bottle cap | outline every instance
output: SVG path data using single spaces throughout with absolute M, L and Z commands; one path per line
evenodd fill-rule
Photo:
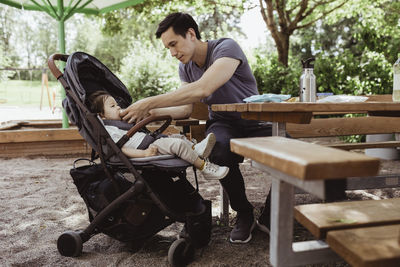
M 313 57 L 310 58 L 309 58 L 305 60 L 301 60 L 303 67 L 304 68 L 314 68 L 314 65 L 310 63 L 315 61 L 315 58 Z

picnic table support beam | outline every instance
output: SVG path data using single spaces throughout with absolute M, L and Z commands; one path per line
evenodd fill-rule
M 294 196 L 294 186 L 278 179 L 273 178 L 271 191 L 272 195 L 271 202 L 271 224 L 270 247 L 270 261 L 272 265 L 276 267 L 283 266 L 299 266 L 307 264 L 311 264 L 329 261 L 337 261 L 341 259 L 337 254 L 332 251 L 326 243 L 320 240 L 297 242 L 293 243 L 293 218 Z
M 285 137 L 286 135 L 286 123 L 278 122 L 273 122 L 272 125 L 272 136 L 281 136 Z
M 219 193 L 221 197 L 220 202 L 220 213 L 219 218 L 220 216 L 220 222 L 225 225 L 229 225 L 229 199 L 228 195 L 222 186 L 221 184 L 220 187 L 220 191 Z

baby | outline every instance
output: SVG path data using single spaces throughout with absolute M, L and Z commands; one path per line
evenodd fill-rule
M 210 162 L 205 160 L 210 154 L 215 144 L 216 140 L 215 135 L 211 133 L 202 141 L 198 144 L 194 144 L 180 135 L 174 135 L 157 139 L 147 147 L 142 148 L 141 144 L 147 134 L 138 131 L 125 143 L 121 149 L 126 156 L 133 158 L 154 156 L 159 154 L 163 155 L 167 154 L 174 155 L 194 165 L 195 168 L 199 169 L 205 179 L 223 179 L 228 173 L 230 168 L 223 166 L 219 166 Z M 97 91 L 89 96 L 89 101 L 91 105 L 91 111 L 97 113 L 102 119 L 113 120 L 121 120 L 120 113 L 121 109 L 118 105 L 113 97 L 104 91 Z M 114 126 L 105 125 L 106 129 L 115 143 L 127 132 Z

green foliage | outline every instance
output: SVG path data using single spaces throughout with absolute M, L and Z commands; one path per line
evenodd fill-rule
M 117 10 L 103 15 L 104 23 L 101 30 L 108 35 L 112 36 L 116 34 L 126 33 L 136 37 L 144 37 L 148 38 L 154 42 L 156 29 L 160 21 L 167 15 L 174 12 L 186 12 L 192 15 L 198 23 L 200 31 L 202 34 L 202 39 L 214 39 L 225 35 L 232 32 L 241 34 L 240 30 L 237 26 L 240 21 L 240 15 L 244 12 L 243 1 L 237 0 L 196 1 L 192 0 L 169 1 L 161 0 L 149 0 L 141 4 L 127 9 Z
M 154 46 L 148 41 L 144 41 L 138 40 L 133 43 L 129 54 L 123 59 L 121 69 L 119 76 L 127 87 L 134 101 L 138 100 L 145 97 L 161 94 L 176 88 L 179 86 L 178 69 L 177 61 L 175 61 L 170 58 L 166 58 L 167 55 L 166 50 L 161 48 L 161 42 L 158 46 Z
M 317 55 L 314 70 L 316 77 L 317 92 L 331 92 L 336 95 L 341 94 L 357 95 L 378 94 L 390 94 L 392 90 L 392 64 L 385 59 L 384 55 L 376 52 L 366 51 L 359 57 L 355 56 L 350 50 L 347 50 L 336 56 L 323 53 Z M 265 54 L 259 51 L 255 56 L 255 60 L 252 64 L 252 70 L 257 81 L 258 89 L 262 93 L 290 94 L 293 96 L 298 96 L 299 90 L 299 83 L 302 67 L 299 59 L 294 57 L 290 58 L 288 67 L 283 66 L 278 60 L 276 55 Z
M 277 55 L 270 55 L 260 52 L 255 55 L 255 61 L 252 65 L 252 70 L 257 82 L 258 89 L 260 93 L 290 94 L 293 96 L 298 96 L 299 92 L 299 80 L 301 73 L 301 66 L 300 61 L 297 65 L 292 59 L 289 63 L 289 67 L 285 67 L 283 64 L 278 61 Z
M 3 46 L 0 42 L 0 68 L 4 68 L 4 67 L 8 66 L 10 60 L 9 59 L 6 55 L 6 53 L 4 51 Z M 0 82 L 3 81 L 7 80 L 11 73 L 7 71 L 0 71 Z
M 391 93 L 392 87 L 392 66 L 381 53 L 366 51 L 359 57 L 354 56 L 350 51 L 346 50 L 343 53 L 337 56 L 332 56 L 324 54 L 318 56 L 315 65 L 315 73 L 317 80 L 317 87 L 319 92 L 332 92 L 336 94 L 364 95 L 369 94 L 386 94 Z
M 296 31 L 291 40 L 291 53 L 293 58 L 307 58 L 311 56 L 316 56 L 315 70 L 318 92 L 332 92 L 336 94 L 350 94 L 354 95 L 367 94 L 387 94 L 392 92 L 392 64 L 396 61 L 400 45 L 400 31 L 398 25 L 400 18 L 400 4 L 393 0 L 353 0 L 347 2 L 345 6 L 312 26 Z

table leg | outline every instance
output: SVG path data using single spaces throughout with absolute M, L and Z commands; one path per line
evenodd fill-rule
M 281 136 L 286 137 L 286 123 L 282 122 L 273 122 L 272 125 L 272 136 Z
M 220 215 L 219 215 L 221 223 L 227 226 L 229 225 L 229 198 L 227 194 L 221 184 L 220 185 L 220 197 L 221 195 L 220 204 Z
M 299 242 L 293 243 L 293 219 L 294 197 L 294 186 L 278 179 L 272 179 L 271 195 L 271 221 L 270 244 L 270 261 L 273 266 L 298 266 L 315 263 L 323 262 L 340 259 L 329 247 L 325 242 L 318 240 Z

